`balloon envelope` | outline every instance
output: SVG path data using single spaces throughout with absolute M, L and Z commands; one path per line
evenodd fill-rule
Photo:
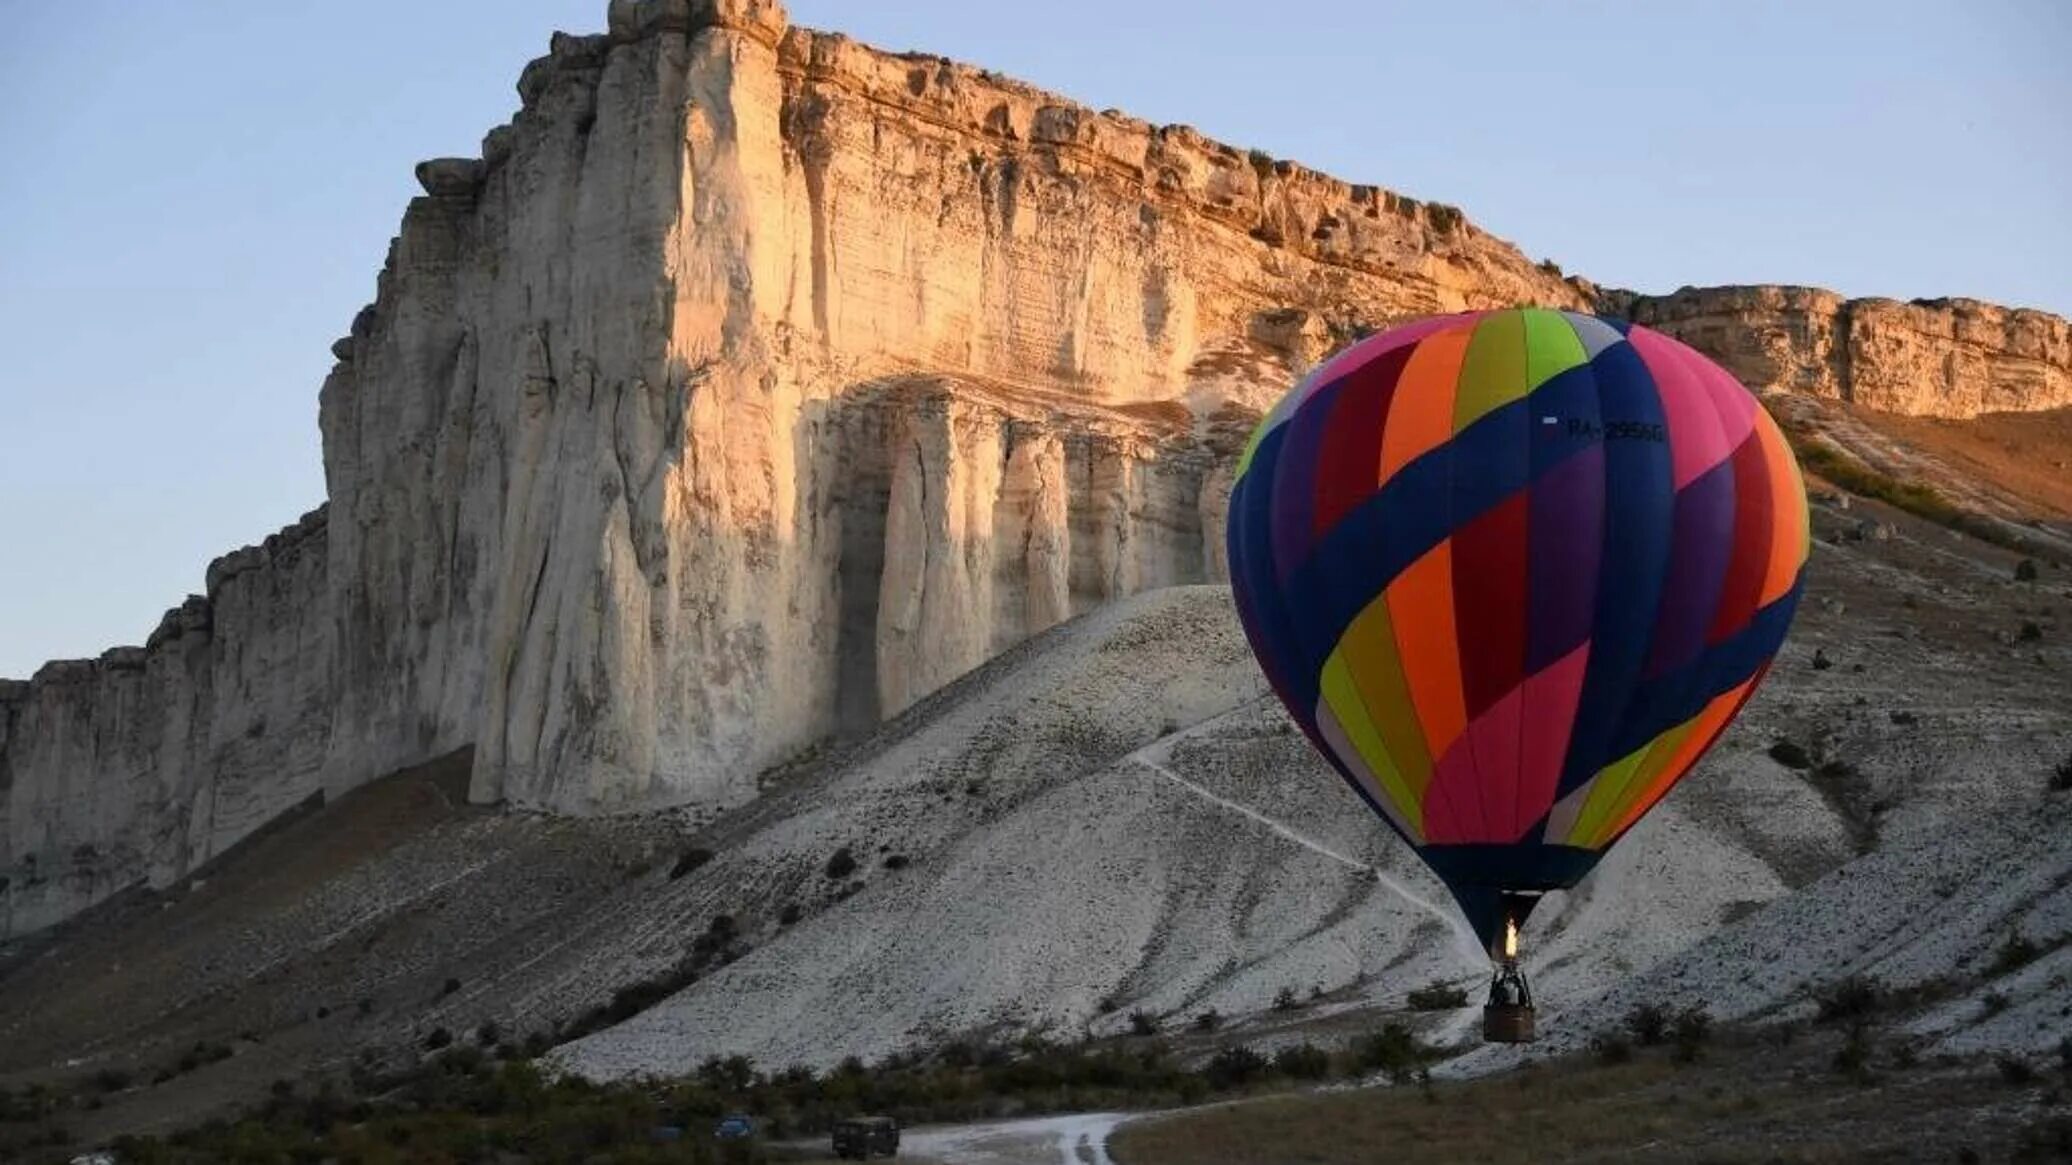
M 1239 615 L 1264 671 L 1292 716 L 1345 780 L 1448 884 L 1487 947 L 1501 925 L 1500 895 L 1571 887 L 1702 756 L 1757 687 L 1785 635 L 1800 596 L 1810 532 L 1800 471 L 1778 426 L 1731 374 L 1677 340 L 1628 322 L 1556 310 L 1516 309 L 1424 318 L 1357 342 L 1315 370 L 1261 421 L 1239 463 L 1228 515 L 1229 566 Z

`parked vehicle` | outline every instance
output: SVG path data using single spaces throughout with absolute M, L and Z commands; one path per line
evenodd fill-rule
M 895 1119 L 882 1116 L 853 1117 L 837 1122 L 832 1129 L 831 1139 L 834 1156 L 841 1159 L 866 1159 L 873 1156 L 896 1157 L 900 1141 L 900 1129 Z
M 715 1128 L 715 1138 L 722 1140 L 742 1140 L 752 1138 L 755 1131 L 754 1123 L 749 1116 L 741 1114 L 730 1114 L 723 1118 Z

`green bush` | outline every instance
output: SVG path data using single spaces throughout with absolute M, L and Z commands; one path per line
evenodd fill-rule
M 1870 1047 L 1867 1024 L 1859 1022 L 1851 1025 L 1847 1036 L 1833 1058 L 1833 1067 L 1838 1073 L 1861 1081 L 1869 1079 Z
M 825 876 L 830 879 L 839 880 L 847 877 L 856 870 L 857 864 L 851 849 L 845 846 L 837 850 L 830 858 L 825 868 Z
M 474 1045 L 454 1046 L 393 1073 L 355 1065 L 349 1091 L 298 1092 L 284 1081 L 263 1104 L 234 1121 L 214 1121 L 162 1138 L 131 1138 L 118 1147 L 123 1160 L 144 1165 L 198 1165 L 203 1162 L 466 1161 L 525 1159 L 540 1161 L 715 1162 L 716 1147 L 703 1135 L 657 1145 L 648 1134 L 661 1125 L 701 1131 L 727 1112 L 752 1113 L 768 1138 L 786 1140 L 821 1135 L 835 1119 L 861 1111 L 885 1112 L 907 1123 L 983 1120 L 1027 1113 L 1175 1107 L 1281 1080 L 1317 1081 L 1332 1073 L 1334 1056 L 1308 1044 L 1286 1048 L 1270 1059 L 1250 1047 L 1225 1047 L 1198 1071 L 1184 1067 L 1157 1041 L 1061 1046 L 1037 1037 L 1011 1042 L 966 1038 L 934 1057 L 898 1056 L 869 1068 L 852 1057 L 824 1076 L 800 1067 L 766 1074 L 744 1058 L 708 1059 L 686 1078 L 591 1084 L 578 1078 L 548 1077 L 531 1063 L 493 1060 Z M 1405 1081 L 1423 1080 L 1432 1052 L 1400 1025 L 1390 1025 L 1349 1051 L 1358 1068 Z M 48 1103 L 47 1096 L 0 1093 L 0 1113 Z
M 1406 998 L 1407 1005 L 1413 1010 L 1424 1011 L 1454 1010 L 1467 1006 L 1469 997 L 1464 989 L 1435 980 L 1424 987 L 1411 991 Z
M 1322 1079 L 1330 1075 L 1332 1064 L 1330 1055 L 1325 1051 L 1307 1043 L 1285 1047 L 1275 1055 L 1273 1063 L 1274 1072 L 1296 1080 L 1310 1081 Z
M 1639 1046 L 1648 1047 L 1661 1045 L 1667 1040 L 1671 1021 L 1668 1012 L 1660 1006 L 1652 1004 L 1639 1004 L 1629 1011 L 1625 1019 L 1625 1027 Z
M 1804 770 L 1811 767 L 1813 761 L 1804 748 L 1789 740 L 1780 739 L 1773 744 L 1767 754 L 1780 765 L 1796 770 Z
M 1994 544 L 2019 551 L 2033 549 L 2033 543 L 1991 519 L 1963 510 L 1929 485 L 1902 481 L 1876 470 L 1824 440 L 1787 425 L 1783 428 L 1802 466 L 1850 493 L 1884 502 L 1928 520 Z
M 2043 953 L 2040 948 L 2017 931 L 2009 934 L 2006 941 L 1996 952 L 1985 973 L 1988 978 L 1997 978 L 2019 969 L 2032 962 Z
M 1995 1059 L 1996 1068 L 2002 1080 L 2009 1085 L 2018 1086 L 2026 1086 L 2034 1083 L 2038 1075 L 2035 1069 L 2028 1061 L 2011 1054 L 2002 1054 Z
M 1886 1002 L 1886 993 L 1883 987 L 1875 981 L 1860 975 L 1853 975 L 1819 989 L 1815 995 L 1818 1018 L 1823 1022 L 1864 1019 L 1878 1012 Z
M 714 855 L 709 849 L 694 846 L 686 850 L 674 864 L 668 874 L 669 880 L 678 880 L 708 863 Z
M 2054 1115 L 2036 1121 L 2025 1128 L 2014 1160 L 2021 1162 L 2072 1161 L 2072 1116 Z
M 1204 1074 L 1210 1085 L 1219 1090 L 1229 1090 L 1244 1087 L 1264 1076 L 1269 1065 L 1265 1057 L 1247 1046 L 1233 1045 L 1222 1049 L 1210 1060 Z
M 1681 1062 L 1693 1062 L 1700 1056 L 1703 1045 L 1709 1040 L 1711 1032 L 1711 1016 L 1701 1008 L 1688 1008 L 1678 1013 L 1673 1022 L 1670 1033 L 1675 1049 L 1675 1058 Z
M 1389 1023 L 1380 1031 L 1364 1037 L 1354 1045 L 1352 1059 L 1354 1070 L 1362 1074 L 1380 1072 L 1396 1083 L 1412 1078 L 1435 1056 L 1434 1050 L 1428 1047 L 1413 1033 L 1401 1024 Z

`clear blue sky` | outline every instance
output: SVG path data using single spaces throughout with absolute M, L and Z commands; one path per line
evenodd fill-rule
M 1897 297 L 1958 294 L 2072 312 L 2072 5 L 2053 0 L 1593 3 L 1318 0 L 1308 3 L 1053 0 L 1037 7 L 956 0 L 793 0 L 793 19 L 895 49 L 917 48 L 984 65 L 1073 96 L 1464 209 L 1482 226 L 1600 282 L 1661 291 L 1686 283 L 1800 282 Z M 163 609 L 199 588 L 209 558 L 258 539 L 322 500 L 314 399 L 336 338 L 365 301 L 422 157 L 468 152 L 516 107 L 514 79 L 554 29 L 600 30 L 605 0 L 366 0 L 352 5 L 229 0 L 0 0 L 0 676 L 24 676 L 42 661 L 142 641 Z

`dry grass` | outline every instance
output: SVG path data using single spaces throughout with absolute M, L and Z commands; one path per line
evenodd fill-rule
M 2035 413 L 1994 413 L 1967 420 L 1955 420 L 1877 415 L 1873 423 L 1878 429 L 1932 455 L 1965 474 L 1988 481 L 2029 502 L 2036 516 L 2061 519 L 2072 517 L 2072 407 Z
M 1469 1161 L 1505 1165 L 1556 1161 L 1859 1162 L 1913 1159 L 1940 1140 L 1932 1159 L 1953 1160 L 1969 1145 L 1962 1112 L 2005 1102 L 2009 1094 L 1978 1073 L 1888 1073 L 1869 1084 L 1845 1078 L 1823 1065 L 1829 1041 L 1806 1038 L 1789 1053 L 1751 1040 L 1709 1049 L 1699 1063 L 1681 1066 L 1660 1053 L 1609 1066 L 1574 1057 L 1475 1081 L 1436 1084 L 1428 1096 L 1415 1087 L 1375 1088 L 1251 1101 L 1123 1126 L 1109 1144 L 1120 1165 L 1350 1165 L 1385 1159 L 1396 1165 Z

